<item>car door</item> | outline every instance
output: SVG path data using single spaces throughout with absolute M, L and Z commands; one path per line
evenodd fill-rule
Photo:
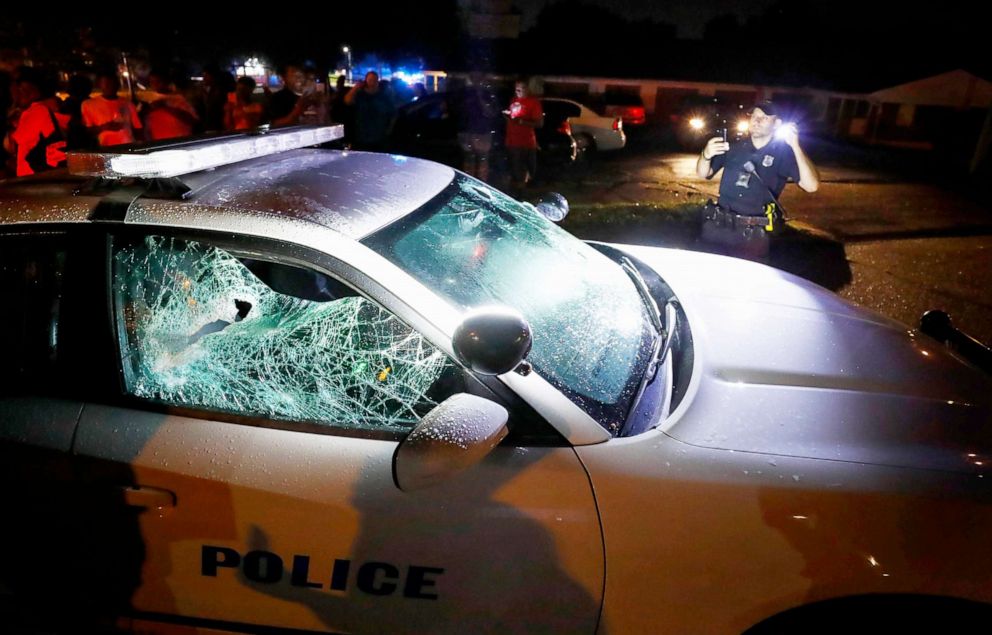
M 0 289 L 4 298 L 0 308 L 0 479 L 4 509 L 0 537 L 6 551 L 0 569 L 0 621 L 9 629 L 41 622 L 54 629 L 85 624 L 91 611 L 107 610 L 129 594 L 128 573 L 103 557 L 109 544 L 120 553 L 128 551 L 127 530 L 117 535 L 89 532 L 88 516 L 95 508 L 82 501 L 70 449 L 85 399 L 96 397 L 108 388 L 107 371 L 114 358 L 109 357 L 110 331 L 100 302 L 105 249 L 101 240 L 91 241 L 51 225 L 40 231 L 36 228 L 13 229 L 0 236 Z M 103 587 L 99 598 L 89 592 L 96 587 Z M 58 583 L 58 579 L 75 581 L 70 584 Z M 121 586 L 110 585 L 108 575 Z M 100 499 L 90 498 L 89 503 L 99 504 Z
M 265 627 L 341 632 L 594 632 L 600 605 L 604 571 L 600 526 L 588 478 L 571 447 L 549 440 L 501 445 L 477 465 L 430 489 L 403 493 L 393 484 L 393 457 L 400 440 L 425 412 L 452 393 L 470 391 L 485 395 L 487 391 L 419 333 L 373 301 L 323 272 L 243 256 L 199 240 L 143 236 L 114 238 L 111 282 L 126 402 L 86 405 L 75 444 L 91 486 L 128 489 L 124 505 L 137 514 L 142 544 L 139 586 L 131 599 L 131 615 L 156 626 L 178 623 L 248 630 Z M 127 484 L 112 481 L 122 470 L 133 477 Z M 525 425 L 526 416 L 512 412 L 511 424 Z

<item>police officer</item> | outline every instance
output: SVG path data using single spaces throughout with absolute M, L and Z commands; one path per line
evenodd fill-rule
M 699 177 L 710 179 L 722 169 L 718 206 L 707 205 L 703 227 L 703 240 L 724 247 L 728 254 L 760 261 L 768 260 L 769 234 L 773 231 L 778 213 L 777 200 L 788 181 L 793 180 L 806 192 L 815 192 L 819 186 L 819 173 L 800 145 L 795 124 L 781 122 L 777 106 L 768 100 L 755 105 L 749 120 L 750 139 L 731 145 L 724 136 L 714 137 L 708 141 L 697 161 L 696 170 Z

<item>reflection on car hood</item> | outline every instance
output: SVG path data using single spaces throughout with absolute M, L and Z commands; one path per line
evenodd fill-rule
M 735 259 L 684 251 L 628 246 L 619 246 L 652 267 L 671 285 L 686 311 L 695 344 L 696 363 L 694 387 L 665 432 L 684 442 L 711 448 L 910 467 L 982 473 L 992 459 L 992 379 L 951 355 L 943 345 L 901 324 L 851 304 L 819 286 L 773 268 Z

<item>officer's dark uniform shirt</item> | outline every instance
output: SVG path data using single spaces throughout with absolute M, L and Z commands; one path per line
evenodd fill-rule
M 774 201 L 769 190 L 778 198 L 790 178 L 798 183 L 799 171 L 793 150 L 783 141 L 773 140 L 760 149 L 756 149 L 750 139 L 732 145 L 728 152 L 714 157 L 711 162 L 712 174 L 724 169 L 720 184 L 719 197 L 720 205 L 738 214 L 759 216 L 764 214 L 765 205 Z M 758 177 L 748 169 L 748 163 Z

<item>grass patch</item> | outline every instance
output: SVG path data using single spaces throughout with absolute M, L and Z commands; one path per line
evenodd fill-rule
M 618 243 L 720 252 L 715 246 L 701 242 L 701 206 L 696 204 L 682 204 L 671 206 L 618 203 L 614 204 L 575 204 L 561 226 L 581 239 Z M 840 289 L 852 280 L 843 244 L 824 233 L 798 223 L 785 227 L 773 237 L 769 263 L 776 268 L 793 273 L 831 289 Z
M 701 223 L 699 205 L 685 204 L 670 207 L 627 203 L 609 204 L 582 204 L 573 206 L 568 216 L 562 223 L 562 228 L 583 239 L 655 246 L 678 247 L 693 247 L 699 239 Z

